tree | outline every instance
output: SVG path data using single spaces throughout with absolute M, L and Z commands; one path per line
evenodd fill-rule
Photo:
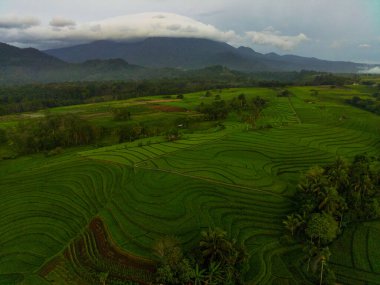
M 179 244 L 178 240 L 172 237 L 164 237 L 155 244 L 154 249 L 156 254 L 160 259 L 160 264 L 157 270 L 157 281 L 170 285 L 184 284 L 188 284 L 194 277 L 194 271 L 188 259 L 184 257 L 182 250 Z
M 303 220 L 301 216 L 298 214 L 294 214 L 294 213 L 292 214 L 287 216 L 287 218 L 283 221 L 283 225 L 284 223 L 286 229 L 291 232 L 291 235 L 294 236 L 294 232 L 303 224 Z
M 194 285 L 199 285 L 203 284 L 204 281 L 206 277 L 205 274 L 206 270 L 200 268 L 199 264 L 196 264 L 196 266 L 194 272 Z
M 303 250 L 308 261 L 307 264 L 307 272 L 309 272 L 310 265 L 311 261 L 314 257 L 318 251 L 318 247 L 312 242 L 310 241 L 306 241 L 306 245 L 303 248 Z
M 227 257 L 230 253 L 231 249 L 231 243 L 227 239 L 226 232 L 218 228 L 212 229 L 210 228 L 206 231 L 202 231 L 201 234 L 200 247 L 204 261 L 204 263 L 209 264 L 214 261 L 226 261 Z
M 117 121 L 124 121 L 131 120 L 131 114 L 128 108 L 114 108 L 112 111 L 113 115 L 113 119 Z
M 319 213 L 314 213 L 308 222 L 305 232 L 310 237 L 311 241 L 314 239 L 318 239 L 318 245 L 325 244 L 330 242 L 337 237 L 338 229 L 338 224 L 330 214 L 324 213 L 323 214 Z
M 0 144 L 2 144 L 6 142 L 7 141 L 7 137 L 6 132 L 4 129 L 0 128 Z
M 73 114 L 59 115 L 52 115 L 48 114 L 47 116 L 36 120 L 25 122 L 21 122 L 9 132 L 9 139 L 13 147 L 17 152 L 22 154 L 38 152 L 51 150 L 58 147 L 64 147 L 84 145 L 94 142 L 97 138 L 101 136 L 102 130 L 89 124 L 88 122 Z
M 319 206 L 318 207 L 320 211 L 325 212 L 335 217 L 339 217 L 342 221 L 343 212 L 347 209 L 347 205 L 343 197 L 339 195 L 339 194 L 335 187 L 324 187 L 322 192 L 320 196 L 321 198 L 319 202 Z
M 204 97 L 211 97 L 212 95 L 212 94 L 209 90 L 205 92 L 207 93 L 204 94 Z
M 207 277 L 213 276 L 213 280 L 229 280 L 230 284 L 242 284 L 242 275 L 246 268 L 248 256 L 245 247 L 237 244 L 235 240 L 228 239 L 226 232 L 218 228 L 201 232 L 200 249 L 202 257 L 202 263 L 203 268 L 207 268 L 206 273 Z
M 332 164 L 326 167 L 326 174 L 331 184 L 337 189 L 339 193 L 343 194 L 344 192 L 347 188 L 349 182 L 348 169 L 349 171 L 347 162 L 340 157 L 338 157 Z
M 312 271 L 316 272 L 318 267 L 320 268 L 319 273 L 319 284 L 322 285 L 323 283 L 323 275 L 326 268 L 327 263 L 331 255 L 331 253 L 328 247 L 325 247 L 317 251 L 317 254 L 315 255 L 314 262 L 314 266 L 313 264 L 314 270 Z
M 243 94 L 243 93 L 239 95 L 238 98 L 238 99 L 240 103 L 240 107 L 242 110 L 244 106 L 245 107 L 247 103 L 246 99 L 245 94 Z
M 178 128 L 172 128 L 166 132 L 166 137 L 168 141 L 173 141 L 177 140 L 181 138 L 181 133 L 180 133 Z
M 222 283 L 223 279 L 224 280 L 222 271 L 221 264 L 216 262 L 211 262 L 209 265 L 206 276 L 205 281 L 206 284 L 213 284 L 217 285 Z
M 334 284 L 335 276 L 333 271 L 329 268 L 327 263 L 330 253 L 325 246 L 334 240 L 342 227 L 352 220 L 367 220 L 380 216 L 380 209 L 378 198 L 380 187 L 380 169 L 379 158 L 371 158 L 365 155 L 355 156 L 353 163 L 349 164 L 339 157 L 330 165 L 323 167 L 313 167 L 307 172 L 298 186 L 298 191 L 296 198 L 298 205 L 297 210 L 286 218 L 283 222 L 287 230 L 293 233 L 297 227 L 299 218 L 300 217 L 307 222 L 305 227 L 301 229 L 299 237 L 304 238 L 307 245 L 304 249 L 308 257 L 307 270 L 312 262 L 313 272 L 319 267 L 319 276 L 314 276 L 315 281 L 318 279 L 320 284 Z

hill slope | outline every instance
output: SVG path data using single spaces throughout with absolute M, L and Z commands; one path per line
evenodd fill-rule
M 299 71 L 304 69 L 309 70 L 343 73 L 353 73 L 358 71 L 366 65 L 349 62 L 340 62 L 328 61 L 291 55 L 281 56 L 273 53 L 267 54 L 258 53 L 247 47 L 242 47 L 236 48 L 225 43 L 206 39 L 184 38 L 172 38 L 158 37 L 156 38 L 149 38 L 134 42 L 99 41 L 65 48 L 46 50 L 45 52 L 48 54 L 69 62 L 81 62 L 92 59 L 98 59 L 121 58 L 131 63 L 148 67 L 154 67 L 158 68 L 167 67 L 183 68 L 188 69 L 201 68 L 212 65 L 222 65 L 234 69 L 244 71 Z
M 2 43 L 0 43 L 0 84 L 15 83 L 48 82 L 77 81 L 106 80 L 120 80 L 143 79 L 157 76 L 158 72 L 138 66 L 132 65 L 121 59 L 93 60 L 86 61 L 82 63 L 68 63 L 55 57 L 42 52 L 36 49 L 29 48 L 23 49 Z
M 186 251 L 191 251 L 198 242 L 199 232 L 211 226 L 224 228 L 241 244 L 245 245 L 249 254 L 249 265 L 245 284 L 313 284 L 303 275 L 306 270 L 305 254 L 300 246 L 286 242 L 282 221 L 295 207 L 292 197 L 301 174 L 314 165 L 327 165 L 340 156 L 350 160 L 356 155 L 365 152 L 377 158 L 380 154 L 380 116 L 345 104 L 344 100 L 355 95 L 370 96 L 372 92 L 362 86 L 331 87 L 289 87 L 292 97 L 279 97 L 273 88 L 251 88 L 211 90 L 211 97 L 204 97 L 205 91 L 185 94 L 183 99 L 166 99 L 158 97 L 142 97 L 125 101 L 105 102 L 50 109 L 53 114 L 75 113 L 98 126 L 123 126 L 113 120 L 112 109 L 118 107 L 128 107 L 133 113 L 132 121 L 124 122 L 133 126 L 138 122 L 152 126 L 164 125 L 177 118 L 192 118 L 197 105 L 213 103 L 217 94 L 228 101 L 243 93 L 249 101 L 258 96 L 268 101 L 255 130 L 247 131 L 245 123 L 239 121 L 239 116 L 230 116 L 224 121 L 225 129 L 214 127 L 186 132 L 180 140 L 169 142 L 162 136 L 146 138 L 136 141 L 102 147 L 98 145 L 81 149 L 66 149 L 63 153 L 48 157 L 44 153 L 0 161 L 0 197 L 2 204 L 0 219 L 0 284 L 71 284 L 76 285 L 99 284 L 99 273 L 108 272 L 107 284 L 125 284 L 129 277 L 150 278 L 129 256 L 137 257 L 138 265 L 146 265 L 146 259 L 156 259 L 152 249 L 156 241 L 166 236 L 176 236 Z M 338 283 L 350 285 L 365 284 L 380 285 L 379 249 L 380 221 L 376 220 L 369 223 L 361 223 L 345 230 L 342 236 L 331 247 L 332 254 L 329 264 L 336 273 Z M 11 116 L 0 121 L 0 127 L 10 128 L 9 122 L 23 120 L 24 116 Z M 46 111 L 30 114 L 30 121 L 40 118 Z M 93 228 L 94 223 L 99 225 L 99 218 L 105 226 Z M 259 129 L 269 124 L 271 128 Z M 313 96 L 315 90 L 319 96 Z
M 62 60 L 46 54 L 36 49 L 30 48 L 21 49 L 4 43 L 0 43 L 0 62 L 2 68 L 7 67 L 45 67 L 49 66 L 54 67 L 61 67 L 64 63 Z

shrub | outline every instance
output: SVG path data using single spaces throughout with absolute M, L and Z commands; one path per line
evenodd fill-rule
M 7 142 L 7 135 L 5 130 L 0 128 L 0 144 L 2 144 L 6 142 Z
M 122 121 L 131 120 L 131 114 L 128 110 L 127 108 L 114 108 L 112 111 L 113 115 L 113 119 L 117 121 Z

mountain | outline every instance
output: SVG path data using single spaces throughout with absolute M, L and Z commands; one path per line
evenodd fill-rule
M 86 60 L 99 59 L 121 58 L 131 63 L 144 66 L 158 68 L 170 67 L 177 68 L 196 68 L 214 65 L 224 57 L 229 54 L 233 54 L 235 49 L 231 46 L 227 44 L 204 39 L 182 38 L 150 38 L 136 42 L 125 42 L 99 41 L 72 47 L 44 51 L 48 54 L 69 62 L 78 63 Z
M 155 68 L 160 68 L 167 67 L 185 69 L 197 69 L 215 65 L 221 65 L 236 70 L 248 72 L 273 71 L 292 71 L 309 70 L 338 73 L 355 73 L 368 66 L 363 64 L 339 61 L 330 61 L 291 55 L 287 55 L 281 56 L 274 53 L 264 54 L 259 53 L 247 47 L 242 47 L 236 48 L 226 43 L 206 39 L 186 38 L 175 38 L 157 37 L 131 42 L 100 41 L 64 48 L 45 50 L 47 54 L 68 62 L 79 63 L 87 60 L 102 59 L 121 58 L 132 64 Z
M 59 67 L 65 64 L 63 61 L 59 59 L 42 52 L 36 49 L 30 48 L 21 49 L 4 43 L 0 43 L 0 59 L 1 67 L 16 67 L 41 68 L 49 66 L 52 67 Z
M 112 80 L 134 80 L 187 77 L 204 79 L 204 76 L 211 77 L 215 74 L 221 78 L 242 77 L 231 71 L 251 73 L 250 77 L 259 80 L 270 80 L 290 77 L 285 74 L 277 76 L 281 73 L 292 71 L 309 70 L 342 73 L 355 73 L 362 69 L 367 69 L 373 66 L 355 63 L 327 61 L 291 55 L 282 56 L 274 53 L 262 54 L 247 47 L 235 48 L 225 43 L 204 39 L 182 38 L 148 38 L 148 39 L 132 42 L 97 41 L 92 43 L 42 52 L 36 49 L 30 48 L 21 49 L 7 44 L 0 43 L 0 84 L 20 84 L 38 82 L 93 81 Z M 219 68 L 208 68 L 216 65 Z
M 164 73 L 163 71 L 153 70 L 130 64 L 123 59 L 91 60 L 80 63 L 69 63 L 40 51 L 32 48 L 21 49 L 4 43 L 0 43 L 0 84 L 17 84 L 37 82 L 52 82 L 75 81 L 108 80 L 136 80 L 162 76 L 167 76 L 174 73 L 174 71 Z

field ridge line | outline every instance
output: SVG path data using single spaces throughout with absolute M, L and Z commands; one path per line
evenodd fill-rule
M 53 255 L 45 260 L 33 273 L 39 275 L 39 271 L 47 264 L 53 260 L 53 259 L 58 257 L 61 254 L 63 254 L 64 250 L 79 237 L 85 233 L 91 222 L 94 218 L 99 216 L 100 212 L 108 207 L 108 205 L 114 198 L 114 194 L 118 191 L 112 191 L 107 200 L 97 211 L 94 215 L 91 216 L 89 220 L 86 221 L 86 223 L 74 237 L 70 239 L 67 243 L 63 245 L 62 249 L 57 252 Z M 120 164 L 114 164 L 120 166 Z
M 211 139 L 200 143 L 181 148 L 153 157 L 142 160 L 134 164 L 133 163 L 133 167 L 140 167 L 139 165 L 144 163 L 150 161 L 167 156 L 183 150 L 196 149 L 196 148 L 201 146 L 206 145 L 212 142 L 216 142 L 221 140 L 229 136 L 231 134 L 229 133 L 226 134 L 221 136 L 215 139 Z
M 177 171 L 164 169 L 156 168 L 144 167 L 140 167 L 136 166 L 137 169 L 156 171 L 164 172 L 176 175 L 178 175 L 194 179 L 206 181 L 211 183 L 228 187 L 250 190 L 267 194 L 273 196 L 280 197 L 289 201 L 294 204 L 296 203 L 290 199 L 292 198 L 284 195 L 274 193 L 270 191 L 257 188 L 253 188 L 246 186 L 235 184 L 231 184 L 223 182 L 208 178 L 197 176 L 187 174 Z

